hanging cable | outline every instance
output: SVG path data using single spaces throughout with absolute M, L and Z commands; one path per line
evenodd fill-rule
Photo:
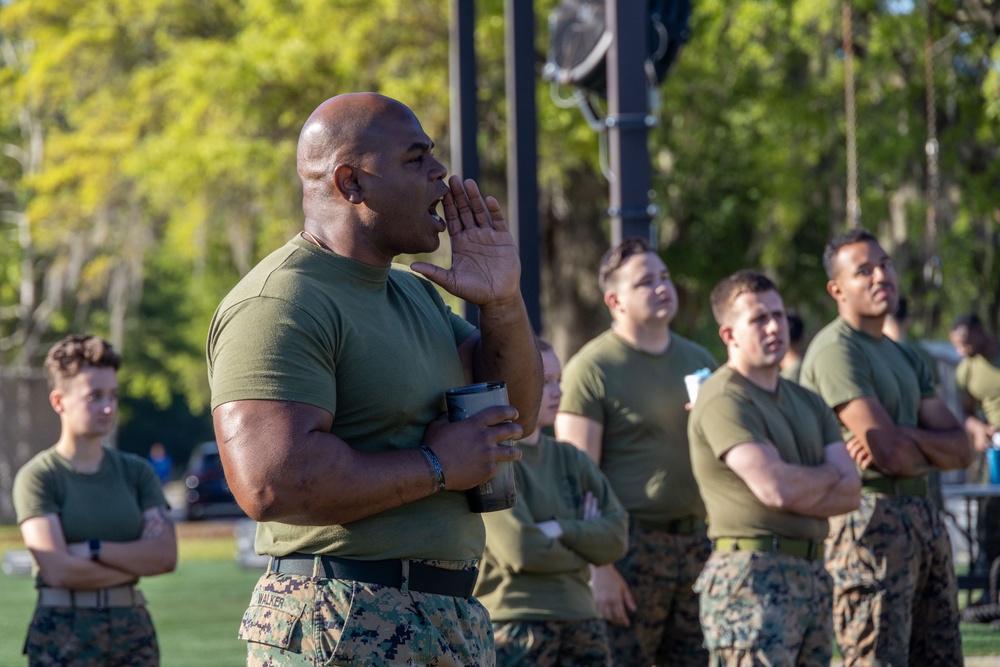
M 842 37 L 844 56 L 844 75 L 847 167 L 846 220 L 848 227 L 856 228 L 861 226 L 861 208 L 858 196 L 858 163 L 856 133 L 856 112 L 852 11 L 850 0 L 842 0 Z

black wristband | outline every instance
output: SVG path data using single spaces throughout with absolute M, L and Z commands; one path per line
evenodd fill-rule
M 99 562 L 102 551 L 102 544 L 100 539 L 89 539 L 88 543 L 90 554 L 90 558 L 92 561 Z
M 437 457 L 430 448 L 423 444 L 418 448 L 422 451 L 430 465 L 431 471 L 436 481 L 438 491 L 444 491 L 446 487 L 445 479 L 442 465 Z

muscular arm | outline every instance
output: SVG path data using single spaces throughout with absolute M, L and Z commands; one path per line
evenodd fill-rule
M 852 400 L 834 408 L 840 420 L 854 435 L 852 442 L 857 442 L 857 447 L 851 449 L 854 458 L 862 468 L 874 468 L 886 474 L 901 477 L 915 477 L 925 474 L 931 468 L 931 463 L 913 438 L 895 425 L 883 406 L 873 397 L 864 397 Z
M 437 484 L 423 453 L 418 448 L 372 453 L 359 452 L 329 432 L 333 419 L 326 410 L 301 403 L 253 400 L 224 403 L 213 411 L 214 427 L 227 480 L 239 505 L 256 521 L 278 521 L 298 525 L 345 524 L 437 493 Z M 441 419 L 428 426 L 424 440 L 441 462 L 448 490 L 468 490 L 496 474 L 496 462 L 520 459 L 520 449 L 497 445 L 501 441 L 520 438 L 523 430 L 511 421 L 515 415 L 513 407 L 493 407 L 452 425 Z
M 900 431 L 914 441 L 932 466 L 940 470 L 963 469 L 972 464 L 973 452 L 964 429 L 941 399 L 935 396 L 922 399 L 919 408 L 917 428 L 901 426 Z
M 815 466 L 806 466 L 785 462 L 775 447 L 769 443 L 750 442 L 738 445 L 730 449 L 723 457 L 724 462 L 745 482 L 751 491 L 764 505 L 785 511 L 805 515 L 826 518 L 830 514 L 819 514 L 818 510 L 826 510 L 825 505 L 839 507 L 848 505 L 837 488 L 843 483 L 849 492 L 849 481 L 841 482 L 845 476 L 844 462 L 837 458 L 824 460 L 822 464 Z M 856 485 L 855 496 L 861 487 Z
M 596 464 L 600 465 L 602 452 L 603 424 L 587 417 L 572 413 L 558 412 L 555 421 L 555 431 L 557 439 L 571 444 L 581 451 L 587 454 Z
M 107 563 L 91 561 L 85 544 L 82 549 L 77 548 L 78 554 L 71 553 L 58 518 L 54 513 L 26 519 L 20 526 L 23 540 L 39 567 L 42 578 L 48 586 L 78 590 L 89 590 L 131 583 L 137 578 L 136 574 L 114 567 Z
M 833 466 L 838 472 L 840 477 L 837 483 L 824 495 L 818 498 L 804 513 L 811 516 L 826 518 L 843 514 L 857 509 L 860 503 L 861 480 L 855 464 L 842 441 L 825 445 L 824 452 L 824 463 Z

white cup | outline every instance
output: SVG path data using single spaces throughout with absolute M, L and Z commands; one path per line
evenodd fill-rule
M 704 368 L 696 372 L 685 376 L 684 379 L 690 403 L 693 405 L 695 402 L 701 385 L 711 374 L 711 370 Z

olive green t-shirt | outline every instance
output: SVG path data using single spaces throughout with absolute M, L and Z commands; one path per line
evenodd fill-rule
M 784 462 L 813 467 L 824 462 L 826 445 L 841 441 L 839 425 L 835 415 L 819 396 L 791 381 L 780 377 L 776 391 L 770 392 L 754 384 L 733 369 L 723 366 L 702 385 L 692 412 L 689 427 L 692 467 L 707 508 L 710 537 L 755 537 L 769 535 L 823 540 L 829 531 L 827 520 L 784 511 L 764 505 L 737 474 L 722 459 L 733 446 L 749 443 L 772 443 Z
M 989 424 L 995 426 L 1000 426 L 1000 352 L 991 362 L 981 355 L 970 358 L 963 358 L 956 369 L 955 382 L 959 392 L 967 395 L 980 404 L 984 416 Z
M 627 547 L 628 517 L 603 474 L 587 455 L 574 447 L 543 434 L 536 445 L 520 445 L 524 456 L 513 465 L 518 498 L 513 509 L 483 514 L 487 532 L 486 549 L 474 595 L 487 607 L 494 621 L 529 620 L 554 620 L 571 621 L 598 618 L 589 584 L 589 564 L 602 565 L 614 562 L 624 556 Z M 583 499 L 589 490 L 596 497 L 601 514 L 597 519 L 582 519 Z M 535 524 L 556 519 L 564 532 L 559 539 L 548 538 Z
M 917 425 L 921 399 L 936 396 L 931 374 L 919 355 L 910 348 L 902 346 L 885 336 L 874 338 L 849 325 L 846 321 L 838 317 L 817 334 L 811 343 L 804 358 L 800 382 L 803 386 L 820 394 L 826 403 L 834 409 L 858 398 L 875 397 L 883 406 L 895 424 L 913 427 Z M 871 468 L 861 472 L 863 481 L 886 476 L 882 473 Z M 852 436 L 848 428 L 841 426 L 845 441 Z
M 690 465 L 687 435 L 688 412 L 684 406 L 689 401 L 683 377 L 703 368 L 715 369 L 718 365 L 706 349 L 673 332 L 668 350 L 661 354 L 651 354 L 638 350 L 609 329 L 584 346 L 570 361 L 564 370 L 559 411 L 583 416 L 601 424 L 603 428 L 600 466 L 626 509 L 644 525 L 656 527 L 679 518 L 704 516 L 705 511 Z
M 444 411 L 444 390 L 466 384 L 457 346 L 470 335 L 474 327 L 450 312 L 431 283 L 410 272 L 389 267 L 372 267 L 318 248 L 297 236 L 254 267 L 220 304 L 210 327 L 207 350 L 213 409 L 224 402 L 253 399 L 307 403 L 324 409 L 333 416 L 332 433 L 360 452 L 375 452 L 419 447 L 427 425 Z M 480 557 L 485 542 L 481 516 L 470 512 L 464 492 L 445 491 L 345 525 L 298 526 L 277 522 L 259 523 L 254 547 L 259 553 L 280 556 L 296 551 L 333 554 L 354 559 L 411 558 L 466 560 Z
M 13 499 L 18 525 L 30 518 L 52 514 L 57 515 L 67 543 L 78 543 L 92 538 L 121 543 L 140 539 L 143 523 L 143 512 L 154 507 L 167 506 L 159 481 L 150 464 L 140 456 L 104 447 L 100 468 L 94 473 L 80 473 L 52 447 L 35 455 L 16 474 L 13 487 Z

